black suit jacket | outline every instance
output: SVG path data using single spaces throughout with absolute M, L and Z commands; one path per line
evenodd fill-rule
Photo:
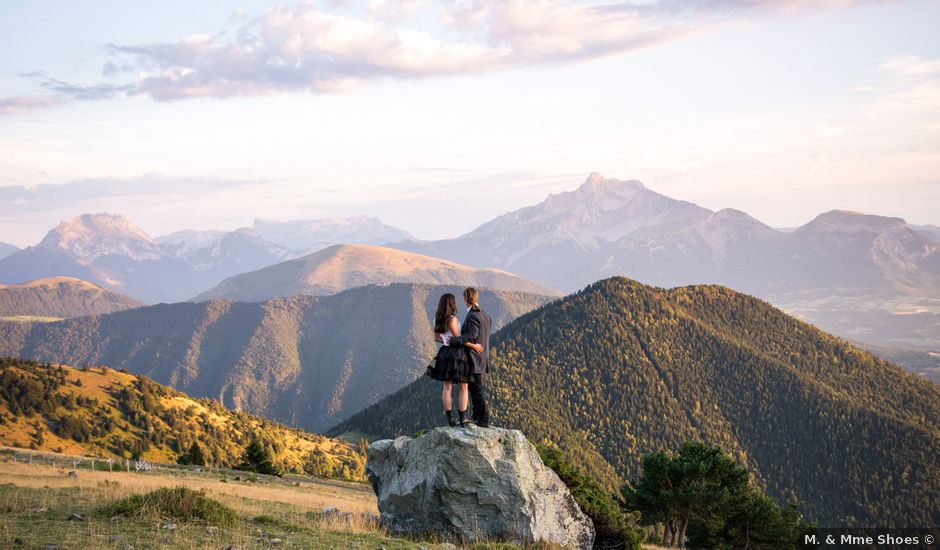
M 479 311 L 470 310 L 461 327 L 461 335 L 457 337 L 452 337 L 449 342 L 449 346 L 464 346 L 468 341 L 482 345 L 484 349 L 482 354 L 467 348 L 468 354 L 473 365 L 473 373 L 478 374 L 488 373 L 489 343 L 489 336 L 492 325 L 491 318 L 483 309 Z

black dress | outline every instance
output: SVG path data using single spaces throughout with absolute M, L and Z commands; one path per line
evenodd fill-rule
M 442 345 L 439 349 L 433 363 L 433 368 L 427 373 L 435 380 L 459 383 L 465 383 L 473 380 L 473 366 L 469 359 L 467 348 L 465 346 L 455 347 L 447 345 Z

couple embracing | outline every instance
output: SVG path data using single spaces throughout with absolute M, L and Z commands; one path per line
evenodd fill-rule
M 435 316 L 434 329 L 435 340 L 442 344 L 428 374 L 433 378 L 443 382 L 442 401 L 448 425 L 466 427 L 470 422 L 482 427 L 488 427 L 489 419 L 483 375 L 488 371 L 489 335 L 492 324 L 491 317 L 477 304 L 479 293 L 475 288 L 466 288 L 463 293 L 467 314 L 462 325 L 458 324 L 456 299 L 452 293 L 441 295 Z M 452 389 L 458 387 L 458 410 L 459 420 L 454 420 Z M 468 400 L 472 402 L 473 414 L 471 422 L 467 417 Z

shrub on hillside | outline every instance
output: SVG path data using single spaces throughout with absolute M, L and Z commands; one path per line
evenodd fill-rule
M 163 519 L 173 519 L 181 521 L 192 521 L 220 527 L 231 527 L 238 523 L 237 514 L 228 507 L 208 497 L 204 491 L 195 491 L 179 486 L 174 488 L 161 488 L 148 493 L 130 496 L 105 507 L 101 511 L 105 516 L 157 517 Z

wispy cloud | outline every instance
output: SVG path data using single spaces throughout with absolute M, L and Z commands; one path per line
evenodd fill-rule
M 92 204 L 101 199 L 128 198 L 151 196 L 205 195 L 220 191 L 244 188 L 263 184 L 263 182 L 252 180 L 233 180 L 209 178 L 167 176 L 159 173 L 152 173 L 133 178 L 88 178 L 53 184 L 0 186 L 0 201 L 14 211 L 42 211 L 65 207 L 75 208 L 83 204 Z
M 940 59 L 927 59 L 914 55 L 906 55 L 883 62 L 879 68 L 883 71 L 897 76 L 908 77 L 916 77 L 940 75 Z
M 868 108 L 868 115 L 879 120 L 892 121 L 900 125 L 911 125 L 935 130 L 940 128 L 940 81 L 918 83 L 912 86 L 888 93 L 879 97 L 872 101 Z
M 877 94 L 867 107 L 866 114 L 869 118 L 901 126 L 933 130 L 940 130 L 940 59 L 927 59 L 916 56 L 903 56 L 891 59 L 881 64 L 878 68 L 891 79 L 875 89 Z
M 136 94 L 138 89 L 137 84 L 119 84 L 101 83 L 88 86 L 78 85 L 50 77 L 40 71 L 28 73 L 21 73 L 16 76 L 33 80 L 34 85 L 52 93 L 52 95 L 20 96 L 5 98 L 0 98 L 0 115 L 13 115 L 56 106 L 73 101 L 92 101 L 124 97 Z M 117 71 L 117 65 L 106 66 L 103 72 L 108 75 L 111 70 Z
M 0 98 L 0 115 L 20 114 L 34 110 L 46 108 L 58 105 L 64 102 L 64 98 L 53 97 L 49 96 L 17 96 L 19 97 Z
M 41 72 L 22 73 L 18 76 L 32 78 L 36 85 L 67 98 L 75 100 L 90 101 L 100 100 L 135 94 L 138 86 L 131 84 L 118 84 L 103 83 L 86 86 L 78 85 L 50 77 Z M 104 71 L 112 70 L 113 64 L 105 66 Z
M 268 94 L 277 92 L 306 90 L 317 92 L 341 91 L 365 81 L 380 77 L 406 78 L 477 71 L 499 63 L 499 54 L 472 42 L 441 42 L 428 33 L 411 29 L 392 29 L 379 22 L 323 12 L 310 5 L 274 8 L 244 29 L 235 41 L 222 42 L 208 35 L 194 35 L 175 43 L 131 46 L 110 45 L 112 51 L 135 56 L 137 65 L 143 72 L 138 82 L 139 90 L 160 101 L 199 97 L 221 97 Z
M 889 60 L 880 65 L 880 69 L 886 72 L 894 75 L 910 77 L 918 77 L 940 75 L 940 60 L 925 59 L 918 56 L 901 56 Z
M 105 76 L 134 72 L 139 76 L 134 83 L 79 86 L 37 74 L 37 84 L 66 99 L 85 100 L 144 94 L 159 102 L 191 98 L 252 96 L 291 92 L 341 92 L 378 79 L 414 79 L 586 61 L 666 43 L 707 29 L 728 19 L 786 11 L 849 6 L 866 0 L 628 0 L 619 2 L 543 0 L 363 0 L 359 2 L 337 0 L 324 4 L 309 2 L 275 7 L 251 20 L 243 10 L 229 16 L 229 24 L 241 24 L 234 33 L 198 34 L 170 42 L 104 45 L 115 57 L 101 69 Z

